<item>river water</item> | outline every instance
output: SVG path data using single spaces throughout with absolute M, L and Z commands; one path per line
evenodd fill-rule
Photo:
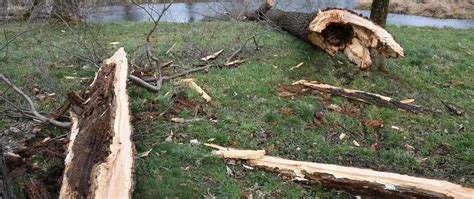
M 174 3 L 161 19 L 164 22 L 172 22 L 183 23 L 199 21 L 212 20 L 217 18 L 222 19 L 231 19 L 229 16 L 240 17 L 243 10 L 253 10 L 261 4 L 262 0 L 246 0 L 232 1 L 216 0 L 216 2 L 192 3 Z M 122 5 L 118 6 L 109 6 L 86 9 L 82 11 L 87 21 L 98 22 L 112 22 L 135 21 L 151 21 L 149 16 L 141 7 L 134 5 Z M 387 24 L 414 26 L 429 26 L 441 28 L 448 27 L 463 29 L 467 29 L 474 28 L 474 20 L 470 19 L 441 19 L 411 15 L 393 14 L 388 14 Z M 313 12 L 318 9 L 322 9 L 330 7 L 337 7 L 341 8 L 352 9 L 357 5 L 356 0 L 290 0 L 288 1 L 281 1 L 275 6 L 279 9 L 288 11 L 309 12 Z M 156 18 L 160 12 L 164 7 L 164 4 L 143 4 L 140 6 L 146 9 Z M 370 11 L 364 10 L 354 10 L 354 11 L 366 16 L 370 15 Z

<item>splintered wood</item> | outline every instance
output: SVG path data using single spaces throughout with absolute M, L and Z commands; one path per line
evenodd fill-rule
M 370 49 L 375 49 L 387 57 L 393 57 L 404 56 L 404 50 L 394 39 L 392 35 L 379 25 L 363 17 L 356 13 L 347 10 L 337 9 L 323 10 L 325 11 L 318 10 L 316 17 L 309 23 L 309 40 L 315 45 L 323 49 L 330 55 L 335 56 L 337 52 L 341 51 L 347 56 L 349 60 L 357 65 L 363 70 L 372 64 Z
M 125 51 L 121 47 L 111 58 L 104 61 L 96 74 L 95 78 L 84 96 L 70 94 L 71 100 L 71 114 L 72 126 L 65 164 L 62 185 L 60 192 L 60 198 L 131 198 L 133 179 L 134 147 L 131 136 L 132 132 L 130 121 L 129 104 L 127 90 L 128 65 Z
M 207 101 L 205 102 L 209 102 L 211 101 L 211 97 L 199 86 L 195 83 L 193 79 L 184 79 L 180 81 L 187 85 L 192 89 L 196 91 L 199 95 Z
M 474 195 L 474 189 L 455 184 L 445 181 L 415 177 L 393 173 L 374 171 L 374 170 L 326 164 L 290 160 L 266 155 L 260 151 L 232 149 L 212 144 L 206 144 L 206 145 L 219 150 L 213 153 L 225 159 L 239 159 L 244 160 L 251 166 L 262 168 L 274 172 L 289 176 L 303 181 L 316 182 L 320 183 L 324 186 L 366 196 L 370 196 L 382 198 L 389 197 L 404 197 L 427 198 L 472 198 Z
M 289 12 L 277 9 L 273 9 L 273 1 L 266 1 L 261 7 L 254 12 L 246 13 L 245 16 L 250 20 L 269 20 L 275 25 L 295 36 L 312 44 L 322 49 L 331 56 L 335 56 L 339 52 L 344 53 L 349 60 L 361 69 L 366 69 L 372 64 L 371 53 L 372 48 L 387 57 L 393 57 L 404 56 L 404 49 L 393 39 L 395 38 L 381 26 L 358 14 L 348 10 L 333 8 L 323 10 L 319 10 L 315 13 L 309 13 Z
M 368 92 L 357 90 L 343 88 L 317 82 L 318 81 L 313 81 L 299 80 L 301 81 L 294 82 L 293 85 L 297 85 L 297 84 L 305 86 L 319 91 L 331 93 L 335 95 L 339 95 L 351 99 L 366 103 L 374 104 L 380 106 L 402 110 L 420 114 L 430 114 L 432 111 L 426 108 L 411 104 L 409 103 L 415 101 L 411 99 L 409 100 L 398 100 L 385 96 Z

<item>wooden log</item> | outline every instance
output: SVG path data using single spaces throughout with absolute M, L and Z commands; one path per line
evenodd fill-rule
M 355 64 L 361 69 L 367 69 L 371 64 L 371 48 L 375 50 L 387 57 L 393 57 L 404 56 L 404 49 L 393 39 L 395 38 L 381 26 L 358 14 L 348 10 L 333 8 L 323 10 L 319 10 L 315 13 L 310 13 L 288 12 L 276 9 L 273 9 L 272 0 L 267 0 L 259 9 L 254 12 L 245 14 L 249 20 L 269 20 L 275 25 L 295 36 L 311 44 L 320 48 L 331 56 L 335 56 L 339 52 L 343 52 L 350 61 Z
M 16 197 L 15 196 L 12 190 L 12 185 L 11 185 L 8 173 L 8 169 L 5 163 L 4 155 L 3 151 L 3 147 L 0 143 L 0 199 L 13 199 Z
M 407 100 L 398 100 L 385 96 L 368 92 L 357 90 L 343 88 L 321 83 L 315 81 L 309 82 L 305 80 L 301 80 L 293 83 L 294 85 L 299 84 L 319 91 L 326 92 L 345 97 L 351 99 L 366 103 L 374 104 L 379 106 L 397 109 L 414 113 L 421 114 L 430 114 L 432 111 L 426 108 L 412 104 L 409 104 L 414 100 L 405 101 Z
M 63 177 L 60 193 L 60 198 L 130 198 L 133 190 L 133 167 L 135 151 L 131 135 L 132 131 L 130 120 L 127 90 L 128 65 L 125 51 L 121 48 L 109 59 L 103 62 L 91 85 L 82 97 L 75 94 L 68 95 L 75 99 L 71 99 L 71 116 L 72 124 Z
M 334 165 L 291 160 L 264 155 L 259 157 L 254 155 L 258 151 L 233 149 L 211 144 L 206 145 L 219 150 L 213 153 L 225 159 L 239 159 L 242 157 L 255 157 L 255 159 L 244 159 L 249 165 L 292 177 L 296 180 L 319 183 L 323 186 L 349 192 L 349 193 L 378 198 L 469 198 L 473 198 L 474 194 L 474 189 L 469 187 L 465 187 L 445 181 L 410 176 L 393 173 L 374 171 L 374 170 Z

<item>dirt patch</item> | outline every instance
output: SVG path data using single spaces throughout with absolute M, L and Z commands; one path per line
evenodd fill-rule
M 470 0 L 405 0 L 391 0 L 389 7 L 389 13 L 406 14 L 424 16 L 430 17 L 443 18 L 471 19 L 474 19 L 474 1 Z M 370 10 L 371 6 L 372 0 L 358 0 L 359 4 L 355 9 Z

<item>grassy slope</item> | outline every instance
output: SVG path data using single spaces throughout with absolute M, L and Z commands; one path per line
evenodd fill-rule
M 188 67 L 200 57 L 224 48 L 227 55 L 240 46 L 247 32 L 255 31 L 260 33 L 259 38 L 260 51 L 255 52 L 250 46 L 240 55 L 249 61 L 238 68 L 211 69 L 208 73 L 191 75 L 214 98 L 210 104 L 206 104 L 192 91 L 180 87 L 191 99 L 200 101 L 207 116 L 217 117 L 218 123 L 205 121 L 193 122 L 187 125 L 179 125 L 160 119 L 134 120 L 137 151 L 142 152 L 154 148 L 149 157 L 138 160 L 135 197 L 140 198 L 158 198 L 169 196 L 184 198 L 212 195 L 227 198 L 237 198 L 248 192 L 258 196 L 294 197 L 312 195 L 346 195 L 328 191 L 316 186 L 302 186 L 298 183 L 286 181 L 270 173 L 244 170 L 238 165 L 229 167 L 237 174 L 232 177 L 226 175 L 226 167 L 223 161 L 209 155 L 210 149 L 200 145 L 190 145 L 188 140 L 197 139 L 204 142 L 211 139 L 214 143 L 252 149 L 273 148 L 269 154 L 294 159 L 351 166 L 367 167 L 379 170 L 449 180 L 453 182 L 474 185 L 474 122 L 470 115 L 474 109 L 474 67 L 474 30 L 465 30 L 399 27 L 388 27 L 407 51 L 407 57 L 387 61 L 392 72 L 388 75 L 376 72 L 368 77 L 341 57 L 333 59 L 287 34 L 265 29 L 254 23 L 241 23 L 213 22 L 212 23 L 162 24 L 153 39 L 156 43 L 154 47 L 163 60 L 172 59 L 180 65 Z M 11 59 L 0 61 L 0 69 L 22 86 L 29 75 L 40 75 L 31 79 L 45 88 L 52 87 L 49 92 L 60 92 L 80 88 L 79 80 L 66 80 L 63 76 L 91 77 L 94 71 L 80 69 L 85 63 L 65 56 L 61 51 L 53 50 L 47 52 L 45 47 L 31 39 L 22 39 L 14 43 Z M 330 102 L 323 102 L 310 95 L 297 96 L 293 99 L 278 97 L 276 88 L 279 83 L 289 83 L 300 79 L 316 80 L 336 85 L 379 93 L 390 93 L 400 99 L 414 98 L 418 104 L 443 110 L 431 116 L 415 115 L 369 105 L 360 105 L 338 97 L 332 97 Z M 120 42 L 129 52 L 141 43 L 150 24 L 142 23 L 102 25 L 103 44 L 115 41 Z M 150 93 L 131 85 L 130 93 L 133 113 L 137 115 L 145 111 L 162 111 L 174 103 L 172 99 L 164 94 L 173 88 L 168 83 L 160 94 Z M 362 107 L 362 114 L 354 117 L 324 109 L 323 103 L 347 104 Z M 63 45 L 72 39 L 57 28 L 48 28 L 35 35 Z M 466 114 L 460 117 L 449 115 L 441 103 L 441 99 L 455 103 L 466 110 Z M 361 119 L 383 119 L 386 124 L 381 130 L 360 125 Z M 340 123 L 362 135 L 350 135 L 341 141 L 336 137 L 345 130 L 333 127 L 333 123 Z M 37 57 L 43 57 L 43 65 L 52 65 L 44 72 L 39 72 L 28 60 Z M 313 114 L 320 111 L 328 120 L 328 124 L 318 127 L 312 125 Z M 446 83 L 450 80 L 464 81 L 464 85 L 443 88 L 434 83 Z M 12 24 L 7 27 L 8 35 L 26 28 L 24 24 Z M 171 58 L 163 54 L 176 41 L 177 45 Z M 296 112 L 292 115 L 284 115 L 278 111 L 286 106 Z M 42 102 L 43 110 L 49 110 L 60 101 L 56 99 L 56 103 Z M 300 62 L 306 62 L 302 68 L 291 71 L 288 68 Z M 192 118 L 191 111 L 185 110 L 178 115 L 185 118 Z M 163 143 L 171 131 L 175 134 L 173 142 Z M 406 143 L 417 149 L 412 153 L 405 148 Z M 355 139 L 362 145 L 356 148 L 350 143 Z M 379 148 L 376 152 L 369 146 L 377 142 Z M 401 132 L 391 129 L 392 125 L 403 128 Z M 465 131 L 459 131 L 460 124 L 464 126 Z M 113 46 L 107 45 L 109 51 Z

